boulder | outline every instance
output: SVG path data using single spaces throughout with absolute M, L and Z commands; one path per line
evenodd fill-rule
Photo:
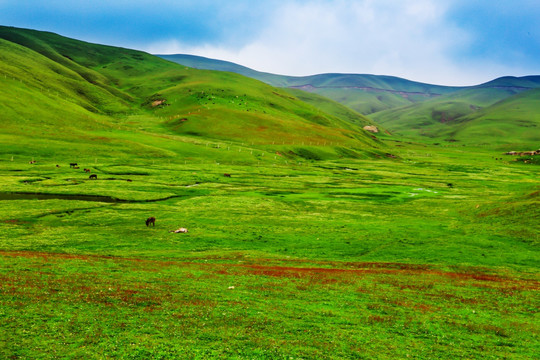
M 378 133 L 379 131 L 379 130 L 376 126 L 372 125 L 368 125 L 363 127 L 364 130 L 367 131 L 374 133 Z

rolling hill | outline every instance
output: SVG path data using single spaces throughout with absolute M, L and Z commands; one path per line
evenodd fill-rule
M 379 111 L 420 102 L 462 89 L 461 87 L 453 87 L 433 85 L 416 82 L 396 77 L 361 74 L 323 74 L 301 77 L 277 75 L 263 72 L 259 72 L 246 67 L 229 62 L 190 55 L 158 55 L 162 58 L 195 68 L 233 72 L 257 79 L 277 87 L 299 89 L 324 96 L 345 105 L 359 113 L 366 115 Z
M 239 73 L 262 81 L 274 86 L 290 89 L 297 89 L 326 97 L 344 105 L 361 114 L 368 115 L 379 124 L 401 135 L 416 137 L 420 135 L 435 138 L 443 137 L 452 140 L 451 134 L 459 130 L 454 127 L 454 120 L 471 115 L 477 111 L 519 93 L 540 87 L 540 76 L 512 77 L 503 77 L 477 86 L 461 87 L 453 87 L 425 84 L 389 76 L 350 74 L 324 74 L 302 77 L 284 76 L 260 72 L 230 62 L 189 55 L 159 55 L 160 57 L 191 67 Z M 511 143 L 520 138 L 518 134 L 510 134 Z M 304 94 L 304 100 L 310 102 L 309 97 Z M 295 96 L 300 96 L 298 92 L 294 92 Z
M 515 95 L 540 88 L 540 76 L 510 77 L 502 77 L 477 86 L 461 87 L 448 87 L 425 84 L 388 76 L 349 74 L 323 74 L 304 77 L 283 76 L 260 72 L 229 62 L 188 55 L 158 55 L 166 59 L 192 67 L 239 73 L 285 89 L 296 96 L 316 106 L 325 102 L 324 98 L 331 99 L 359 113 L 367 115 L 379 125 L 396 135 L 436 142 L 459 142 L 463 144 L 509 145 L 514 146 L 524 141 L 523 146 L 537 146 L 536 132 L 522 132 L 525 123 L 529 130 L 539 127 L 535 115 L 540 109 L 540 102 L 531 95 L 521 97 Z M 513 105 L 507 108 L 494 105 L 506 99 Z M 520 107 L 514 104 L 524 101 L 521 107 L 530 113 L 516 109 Z M 474 119 L 474 124 L 465 124 Z M 491 122 L 488 119 L 498 119 Z M 494 112 L 492 116 L 486 115 Z
M 0 101 L 3 145 L 0 151 L 10 154 L 34 155 L 36 148 L 47 149 L 49 154 L 70 153 L 101 154 L 137 152 L 146 156 L 174 157 L 180 154 L 200 155 L 210 150 L 200 148 L 202 142 L 226 142 L 259 146 L 281 145 L 280 151 L 284 151 L 293 156 L 304 153 L 303 146 L 313 146 L 314 158 L 343 156 L 342 148 L 351 148 L 368 153 L 382 146 L 358 125 L 372 124 L 370 120 L 351 111 L 345 112 L 340 105 L 326 101 L 325 109 L 314 107 L 285 91 L 237 74 L 191 69 L 139 51 L 87 43 L 51 33 L 0 26 L 0 80 L 3 90 Z
M 439 141 L 458 142 L 468 144 L 484 143 L 488 145 L 517 144 L 521 143 L 525 146 L 538 146 L 538 131 L 529 131 L 533 129 L 539 129 L 540 125 L 537 115 L 540 109 L 540 99 L 537 88 L 540 84 L 540 77 L 534 76 L 521 78 L 502 78 L 480 86 L 464 90 L 439 98 L 401 108 L 384 111 L 370 115 L 373 119 L 393 132 L 410 137 L 416 137 L 421 136 Z
M 506 149 L 511 150 L 535 150 L 540 148 L 540 89 L 535 89 L 517 94 L 511 97 L 468 115 L 463 116 L 457 119 L 457 127 L 450 133 L 450 137 L 464 143 L 470 139 L 483 139 L 485 143 L 501 145 Z

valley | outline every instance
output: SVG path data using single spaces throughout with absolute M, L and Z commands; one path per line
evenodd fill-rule
M 529 359 L 537 357 L 538 334 L 540 202 L 539 154 L 505 154 L 539 149 L 537 78 L 497 80 L 494 88 L 472 89 L 429 88 L 431 96 L 415 103 L 389 105 L 401 94 L 386 91 L 391 97 L 380 110 L 367 116 L 323 95 L 270 85 L 238 74 L 184 66 L 138 51 L 87 43 L 55 34 L 0 26 L 0 311 L 0 357 L 7 358 L 159 359 L 177 358 L 288 359 L 500 358 Z M 381 128 L 377 135 L 362 129 L 367 125 Z M 527 81 L 530 89 L 515 91 Z M 144 223 L 155 216 L 155 227 Z

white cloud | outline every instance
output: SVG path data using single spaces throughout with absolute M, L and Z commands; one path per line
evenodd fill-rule
M 334 0 L 336 1 L 288 2 L 277 7 L 270 13 L 263 29 L 257 29 L 258 37 L 250 37 L 250 41 L 235 47 L 206 45 L 186 46 L 176 39 L 151 45 L 145 49 L 153 53 L 185 53 L 232 61 L 256 70 L 289 75 L 307 75 L 330 72 L 367 73 L 398 76 L 417 81 L 453 85 L 468 85 L 490 80 L 501 69 L 489 64 L 468 67 L 451 60 L 451 52 L 468 44 L 471 40 L 468 34 L 451 23 L 445 17 L 450 1 L 430 0 Z

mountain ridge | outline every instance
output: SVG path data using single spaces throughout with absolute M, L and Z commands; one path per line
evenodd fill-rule
M 540 76 L 533 75 L 521 77 L 505 76 L 480 84 L 471 86 L 453 86 L 437 85 L 419 82 L 392 76 L 365 74 L 329 73 L 306 76 L 289 76 L 260 72 L 231 62 L 207 58 L 194 55 L 174 54 L 176 55 L 156 55 L 162 58 L 196 68 L 235 72 L 266 82 L 274 86 L 299 89 L 321 95 L 343 104 L 364 115 L 368 115 L 389 109 L 402 107 L 463 90 L 481 88 L 500 87 L 517 91 L 524 91 L 534 88 L 540 87 Z

